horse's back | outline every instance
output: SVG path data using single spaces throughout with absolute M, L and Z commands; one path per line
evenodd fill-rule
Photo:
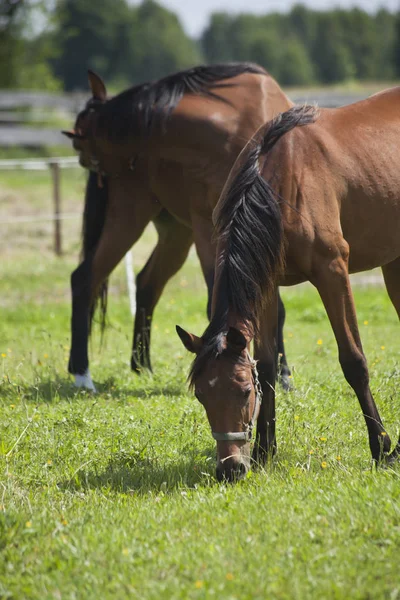
M 306 247 L 329 246 L 337 240 L 344 239 L 350 246 L 350 270 L 356 272 L 376 267 L 389 262 L 400 256 L 400 238 L 398 234 L 400 222 L 400 87 L 380 93 L 360 102 L 337 109 L 322 109 L 316 123 L 293 129 L 281 138 L 265 161 L 263 176 L 270 181 L 275 181 L 274 186 L 277 192 L 286 202 L 282 204 L 282 214 L 286 232 L 292 242 L 293 249 L 307 255 Z M 289 248 L 289 265 L 292 252 Z

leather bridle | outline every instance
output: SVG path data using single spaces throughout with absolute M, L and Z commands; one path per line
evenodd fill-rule
M 261 385 L 259 381 L 256 361 L 252 359 L 248 352 L 248 357 L 251 365 L 254 388 L 255 388 L 255 399 L 253 413 L 249 423 L 245 425 L 244 431 L 240 432 L 216 432 L 212 431 L 213 438 L 217 441 L 243 441 L 250 442 L 252 438 L 252 434 L 256 419 L 257 418 L 263 395 Z

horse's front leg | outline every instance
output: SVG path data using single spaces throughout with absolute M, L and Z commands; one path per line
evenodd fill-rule
M 259 414 L 257 422 L 257 427 L 255 443 L 253 451 L 253 459 L 257 462 L 264 464 L 269 456 L 273 456 L 276 452 L 276 427 L 275 404 L 276 358 L 278 311 L 278 298 L 277 291 L 273 298 L 268 303 L 264 309 L 259 326 L 259 333 L 256 338 L 254 344 L 254 357 L 257 362 L 257 366 L 258 376 L 263 395 Z
M 380 461 L 390 450 L 390 439 L 385 430 L 369 386 L 369 373 L 359 334 L 355 308 L 348 272 L 348 246 L 343 239 L 338 250 L 334 243 L 328 245 L 329 249 L 325 254 L 315 259 L 315 266 L 312 281 L 317 288 L 323 302 L 334 332 L 339 352 L 339 360 L 346 379 L 357 395 L 365 420 L 369 437 L 369 442 L 372 458 L 376 461 Z

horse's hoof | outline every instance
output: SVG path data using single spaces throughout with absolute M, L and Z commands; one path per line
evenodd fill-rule
M 75 386 L 80 389 L 83 388 L 94 393 L 98 393 L 92 379 L 89 371 L 87 371 L 82 375 L 75 375 Z
M 279 382 L 282 388 L 285 392 L 289 392 L 293 390 L 294 388 L 292 380 L 290 375 L 282 374 L 284 375 L 280 375 L 279 380 Z
M 389 467 L 397 463 L 400 463 L 400 445 L 397 445 L 393 451 L 389 454 L 385 456 L 385 458 L 384 465 Z
M 139 375 L 140 375 L 144 372 L 150 373 L 151 374 L 153 373 L 151 365 L 143 365 L 139 364 L 136 360 L 131 360 L 131 370 L 135 373 Z

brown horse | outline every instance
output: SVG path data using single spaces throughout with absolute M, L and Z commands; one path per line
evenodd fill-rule
M 85 205 L 83 262 L 72 275 L 72 342 L 68 371 L 76 375 L 77 384 L 94 389 L 88 370 L 88 338 L 94 300 L 99 293 L 102 300 L 103 322 L 106 308 L 107 286 L 103 283 L 127 251 L 138 239 L 150 221 L 154 222 L 160 238 L 149 260 L 137 278 L 137 307 L 131 365 L 137 371 L 144 367 L 151 368 L 149 351 L 151 319 L 156 304 L 166 283 L 182 266 L 194 240 L 211 299 L 214 275 L 215 247 L 212 242 L 212 213 L 233 163 L 240 151 L 261 124 L 292 105 L 275 81 L 259 66 L 247 64 L 230 64 L 196 68 L 172 75 L 154 83 L 137 86 L 107 101 L 106 87 L 98 76 L 90 72 L 89 79 L 92 95 L 84 111 L 78 115 L 74 131 L 66 132 L 80 154 L 81 164 L 92 171 L 88 182 Z M 280 334 L 279 350 L 283 385 L 289 387 L 289 372 L 284 355 L 283 338 Z M 279 332 L 283 329 L 284 308 L 281 302 Z
M 400 439 L 390 455 L 391 441 L 384 428 L 370 389 L 368 369 L 359 334 L 349 274 L 381 266 L 389 295 L 400 317 L 400 149 L 400 86 L 345 107 L 319 110 L 309 106 L 292 108 L 261 128 L 238 157 L 214 213 L 218 241 L 215 283 L 211 322 L 201 339 L 178 328 L 178 333 L 186 348 L 196 353 L 191 373 L 191 382 L 200 401 L 204 404 L 218 450 L 217 477 L 231 480 L 244 474 L 249 467 L 251 429 L 257 418 L 257 429 L 253 457 L 262 460 L 275 449 L 275 431 L 274 352 L 276 335 L 277 285 L 292 285 L 308 280 L 316 287 L 323 302 L 337 341 L 340 363 L 345 377 L 357 395 L 366 422 L 373 461 L 394 460 L 400 455 Z M 253 340 L 257 368 L 249 356 L 249 344 Z

